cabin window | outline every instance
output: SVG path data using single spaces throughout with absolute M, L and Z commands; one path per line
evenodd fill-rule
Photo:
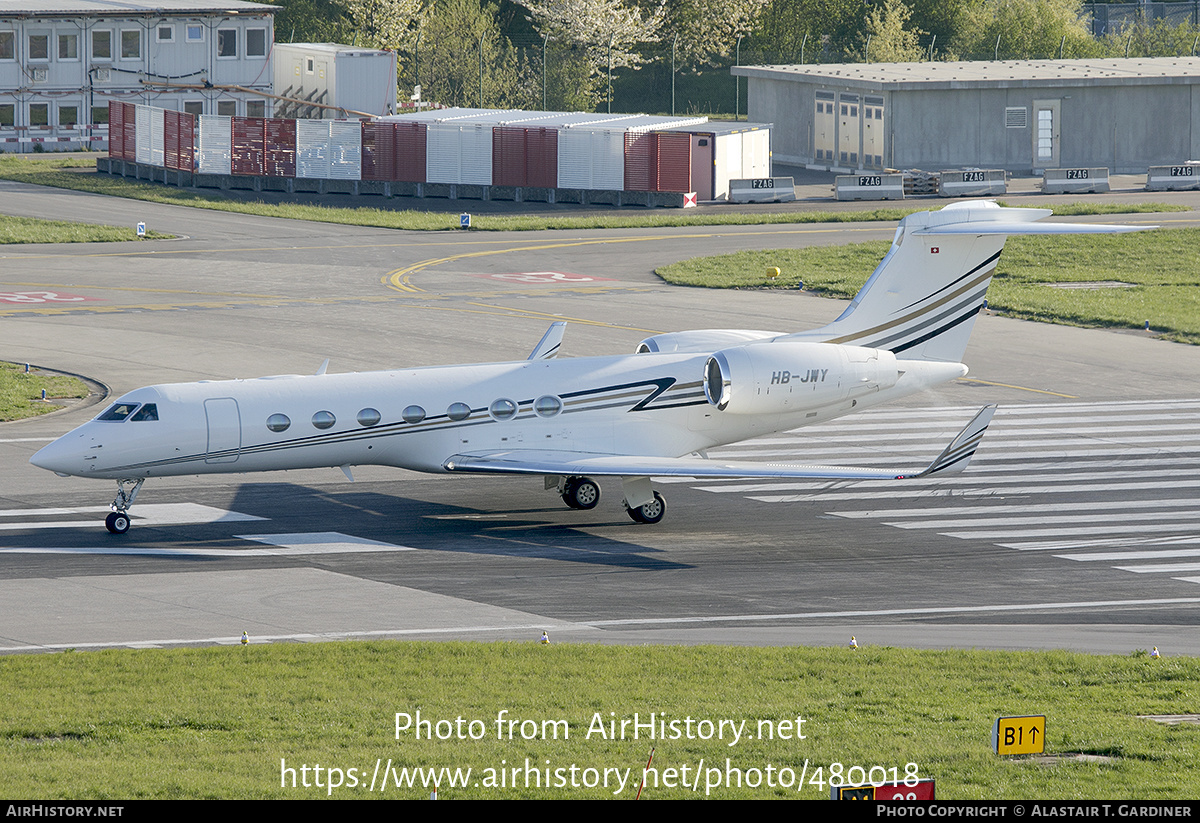
M 450 420 L 456 421 L 460 421 L 465 419 L 469 416 L 471 411 L 469 406 L 464 403 L 458 402 L 452 404 L 448 407 L 447 414 Z
M 120 402 L 111 406 L 96 419 L 106 421 L 114 421 L 118 422 L 123 421 L 133 413 L 137 409 L 139 404 L 135 403 L 121 403 Z
M 312 424 L 315 428 L 322 429 L 327 429 L 332 427 L 336 422 L 335 416 L 330 411 L 322 410 L 314 414 L 312 418 Z
M 142 406 L 136 413 L 132 415 L 131 420 L 136 422 L 149 421 L 158 421 L 158 417 L 156 404 L 149 403 Z
M 494 419 L 501 420 L 507 420 L 516 415 L 518 408 L 516 403 L 510 399 L 505 398 L 501 398 L 492 403 L 489 410 Z
M 415 424 L 420 422 L 426 418 L 426 411 L 421 407 L 417 405 L 410 405 L 403 410 L 401 416 L 406 423 Z
M 558 414 L 562 408 L 562 402 L 557 396 L 542 396 L 537 399 L 534 404 L 534 409 L 537 414 L 542 417 L 552 417 Z
M 287 430 L 291 424 L 290 418 L 287 415 L 280 413 L 270 415 L 266 424 L 268 429 L 273 432 L 282 432 Z
M 372 427 L 378 424 L 381 420 L 381 415 L 379 411 L 373 408 L 363 408 L 358 414 L 356 419 L 361 426 L 368 427 Z

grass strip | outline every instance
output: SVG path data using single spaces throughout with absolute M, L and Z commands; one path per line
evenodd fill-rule
M 367 207 L 349 208 L 291 203 L 269 203 L 231 198 L 213 191 L 178 188 L 78 170 L 95 167 L 92 158 L 42 158 L 0 157 L 0 179 L 64 188 L 140 200 L 262 216 L 418 231 L 439 230 L 459 230 L 458 215 L 414 210 L 399 211 Z M 927 209 L 933 204 L 916 207 L 889 207 L 860 211 L 778 212 L 749 212 L 699 213 L 678 209 L 637 212 L 625 210 L 579 216 L 513 215 L 472 215 L 472 230 L 499 231 L 568 230 L 705 226 L 896 221 L 911 212 Z M 1055 214 L 1089 214 L 1178 211 L 1187 207 L 1150 203 L 1129 205 L 1078 203 L 1055 206 Z
M 0 215 L 0 244 L 35 244 L 137 241 L 136 227 L 121 227 Z M 147 239 L 167 239 L 170 235 L 149 231 L 145 234 Z
M 1165 339 L 1200 345 L 1200 229 L 1174 229 L 1113 235 L 1011 237 L 1007 242 L 988 294 L 989 309 L 1005 316 L 1074 326 L 1137 329 L 1149 321 L 1151 329 Z M 675 284 L 716 288 L 805 288 L 831 297 L 850 298 L 858 291 L 886 252 L 889 244 L 882 241 L 837 247 L 747 252 L 684 261 L 655 270 L 665 281 Z M 1125 285 L 1118 287 L 1061 288 L 1062 284 L 1089 284 L 1111 280 Z M 767 274 L 767 267 L 780 267 L 781 275 L 774 281 Z
M 27 374 L 22 364 L 0 363 L 0 421 L 9 421 L 33 417 L 53 411 L 61 406 L 53 401 L 83 398 L 89 394 L 88 386 L 81 380 L 72 376 L 45 372 L 34 368 Z M 43 388 L 46 393 L 46 401 L 40 399 Z
M 936 778 L 938 799 L 1173 798 L 1195 796 L 1200 743 L 1195 726 L 1156 724 L 1137 715 L 1194 712 L 1200 691 L 1200 659 L 1150 659 L 1143 650 L 1127 656 L 1094 656 L 1065 652 L 920 651 L 890 648 L 763 648 L 387 642 L 383 641 L 17 655 L 0 659 L 5 708 L 0 763 L 9 795 L 30 798 L 179 798 L 364 797 L 377 765 L 391 764 L 383 797 L 427 798 L 428 787 L 394 785 L 398 769 L 472 769 L 466 787 L 440 789 L 442 798 L 613 797 L 617 787 L 571 785 L 613 769 L 630 770 L 622 799 L 632 796 L 652 745 L 656 778 L 648 780 L 646 798 L 704 797 L 706 779 L 718 781 L 710 796 L 828 799 L 830 777 L 875 768 Z M 997 716 L 1045 714 L 1047 753 L 1093 755 L 1092 761 L 999 758 L 991 752 L 990 734 Z M 719 772 L 700 774 L 699 792 L 677 785 L 702 764 Z M 647 738 L 651 713 L 667 737 Z M 342 786 L 329 790 L 329 769 L 341 769 Z M 419 740 L 414 733 L 417 711 L 429 725 Z M 413 726 L 397 733 L 397 713 L 410 716 Z M 636 714 L 642 726 L 637 740 L 629 723 Z

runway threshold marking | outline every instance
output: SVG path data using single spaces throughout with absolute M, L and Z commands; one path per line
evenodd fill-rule
M 129 511 L 133 525 L 152 526 L 262 521 L 266 518 L 193 503 L 177 503 L 173 504 L 142 504 Z M 35 520 L 24 519 L 18 522 L 0 522 L 0 531 L 75 528 L 98 528 L 99 519 Z M 0 518 L 12 517 L 31 518 L 41 516 L 59 517 L 73 515 L 106 513 L 112 510 L 110 506 L 90 506 L 88 507 L 0 510 Z M 40 549 L 0 548 L 0 552 L 16 553 L 44 551 Z M 70 551 L 66 550 L 46 550 L 51 551 Z
M 288 533 L 261 535 L 234 535 L 239 539 L 266 544 L 270 547 L 254 548 L 209 548 L 127 547 L 121 546 L 0 548 L 0 554 L 50 554 L 195 558 L 242 558 L 314 556 L 340 554 L 415 551 L 412 547 L 391 544 L 334 532 L 315 533 Z
M 338 532 L 319 532 L 315 533 L 291 533 L 248 535 L 234 535 L 240 539 L 267 544 L 277 548 L 269 550 L 249 550 L 256 553 L 260 552 L 276 555 L 307 555 L 376 552 L 416 551 L 415 548 L 343 534 Z M 244 554 L 246 550 L 241 550 L 234 553 Z

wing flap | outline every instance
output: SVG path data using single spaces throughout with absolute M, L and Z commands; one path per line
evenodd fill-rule
M 962 471 L 966 467 L 979 444 L 996 408 L 990 404 L 982 409 L 926 469 L 914 472 L 835 466 L 714 460 L 694 457 L 662 457 L 547 450 L 504 450 L 475 452 L 453 455 L 442 464 L 447 471 L 456 472 L 540 475 L 641 476 L 724 478 L 745 477 L 766 478 L 870 480 L 875 479 L 916 479 L 938 474 Z

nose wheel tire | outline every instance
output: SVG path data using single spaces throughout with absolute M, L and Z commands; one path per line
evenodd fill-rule
M 127 514 L 120 512 L 113 512 L 106 516 L 105 524 L 108 531 L 113 534 L 124 534 L 130 529 L 130 520 Z
M 665 501 L 658 492 L 654 492 L 654 499 L 650 502 L 636 508 L 627 506 L 627 514 L 636 522 L 646 524 L 657 524 L 662 520 L 665 514 Z
M 600 489 L 597 483 L 588 477 L 572 477 L 567 480 L 561 497 L 569 507 L 584 510 L 594 509 L 600 500 Z

